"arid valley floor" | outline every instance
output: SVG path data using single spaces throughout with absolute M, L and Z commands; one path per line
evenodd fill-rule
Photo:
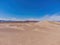
M 60 22 L 56 22 L 44 21 L 40 21 L 42 22 L 30 23 L 32 22 L 28 23 L 0 23 L 0 45 L 60 45 Z

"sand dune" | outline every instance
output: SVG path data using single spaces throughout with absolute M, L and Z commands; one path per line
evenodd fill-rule
M 60 45 L 60 22 L 44 21 L 40 21 L 42 22 L 30 23 L 32 22 L 28 23 L 10 23 L 12 22 L 8 23 L 0 23 L 0 45 Z

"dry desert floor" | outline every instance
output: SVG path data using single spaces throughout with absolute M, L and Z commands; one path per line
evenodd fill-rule
M 60 22 L 56 22 L 44 21 L 40 21 L 42 22 L 33 23 L 29 22 L 31 23 L 0 23 L 0 45 L 60 45 Z

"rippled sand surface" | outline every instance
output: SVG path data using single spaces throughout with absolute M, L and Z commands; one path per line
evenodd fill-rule
M 56 22 L 44 21 L 40 21 L 42 22 L 33 23 L 29 22 L 31 23 L 0 23 L 0 45 L 60 45 L 60 22 Z

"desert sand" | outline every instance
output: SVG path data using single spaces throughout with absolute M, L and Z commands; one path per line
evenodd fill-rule
M 32 22 L 28 23 L 10 23 L 12 22 L 8 23 L 0 23 L 0 45 L 60 45 L 60 22 L 56 22 L 46 21 L 40 21 L 42 22 L 30 23 Z

